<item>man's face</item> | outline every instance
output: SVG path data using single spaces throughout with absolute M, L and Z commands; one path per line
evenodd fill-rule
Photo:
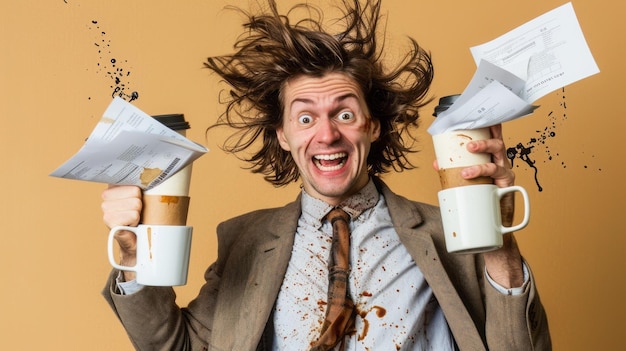
M 381 124 L 371 118 L 361 91 L 357 84 L 345 75 L 340 73 L 332 73 L 319 78 L 307 76 L 300 76 L 286 82 L 283 93 L 284 110 L 283 125 L 277 132 L 278 139 L 283 149 L 290 152 L 298 167 L 305 191 L 310 195 L 325 201 L 332 205 L 336 205 L 362 188 L 368 183 L 367 160 L 371 145 L 379 136 Z

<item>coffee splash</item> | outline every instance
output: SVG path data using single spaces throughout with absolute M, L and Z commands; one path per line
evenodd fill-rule
M 550 146 L 551 140 L 557 136 L 557 130 L 567 119 L 567 106 L 566 102 L 565 87 L 556 93 L 560 98 L 559 106 L 560 110 L 552 110 L 547 113 L 548 125 L 541 129 L 536 130 L 537 135 L 530 138 L 528 142 L 519 142 L 513 147 L 507 148 L 507 156 L 511 161 L 513 167 L 521 167 L 514 161 L 517 159 L 524 163 L 533 170 L 535 183 L 539 192 L 544 191 L 540 183 L 539 170 L 536 157 L 538 152 L 543 152 L 546 156 L 543 163 L 555 161 L 562 156 L 557 152 L 553 152 Z M 567 168 L 566 162 L 562 160 L 560 163 L 563 168 Z M 584 165 L 584 169 L 589 169 L 588 165 Z M 599 172 L 603 169 L 598 168 Z
M 94 43 L 99 55 L 97 64 L 96 73 L 103 74 L 111 80 L 111 97 L 117 96 L 131 102 L 139 98 L 139 93 L 130 88 L 131 83 L 130 78 L 131 72 L 127 67 L 129 61 L 120 59 L 114 55 L 111 49 L 111 42 L 106 33 L 101 27 L 97 20 L 92 20 L 88 26 L 88 29 L 96 32 L 96 37 Z
M 554 154 L 550 148 L 549 140 L 557 136 L 556 130 L 560 123 L 567 119 L 565 98 L 564 89 L 560 92 L 562 100 L 559 104 L 563 111 L 561 116 L 553 110 L 548 112 L 547 117 L 549 122 L 547 126 L 542 129 L 536 130 L 537 136 L 531 137 L 527 143 L 518 142 L 514 147 L 507 148 L 507 156 L 511 161 L 513 167 L 520 167 L 515 163 L 515 159 L 519 159 L 533 170 L 534 174 L 534 179 L 539 192 L 544 191 L 539 180 L 539 170 L 537 166 L 537 160 L 533 157 L 541 148 L 547 157 L 547 161 L 551 161 L 560 154 Z M 566 167 L 564 162 L 562 162 L 563 167 Z

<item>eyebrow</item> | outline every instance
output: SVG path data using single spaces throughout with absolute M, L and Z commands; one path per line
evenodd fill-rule
M 349 98 L 354 98 L 358 100 L 358 98 L 357 94 L 351 92 L 343 95 L 341 95 L 334 99 L 335 103 L 344 101 L 345 100 Z M 301 102 L 307 104 L 313 104 L 313 100 L 312 99 L 304 98 L 297 98 L 292 101 L 291 100 L 290 106 L 294 106 L 292 105 L 297 102 Z

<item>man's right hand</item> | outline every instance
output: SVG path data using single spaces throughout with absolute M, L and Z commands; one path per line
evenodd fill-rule
M 103 212 L 103 219 L 105 224 L 110 228 L 117 226 L 137 226 L 140 220 L 142 207 L 142 194 L 141 189 L 135 186 L 118 186 L 110 185 L 102 194 L 102 201 L 101 208 Z M 127 266 L 134 266 L 136 263 L 136 237 L 134 233 L 127 231 L 118 231 L 115 236 L 120 248 L 120 264 Z M 123 272 L 125 281 L 127 281 L 135 279 L 135 273 L 128 271 Z

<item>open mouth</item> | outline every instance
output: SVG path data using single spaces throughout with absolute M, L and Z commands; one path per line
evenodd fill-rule
M 316 155 L 313 157 L 313 161 L 317 168 L 323 171 L 334 171 L 339 169 L 346 163 L 347 159 L 347 153 L 340 152 L 342 153 L 327 154 L 325 155 Z

